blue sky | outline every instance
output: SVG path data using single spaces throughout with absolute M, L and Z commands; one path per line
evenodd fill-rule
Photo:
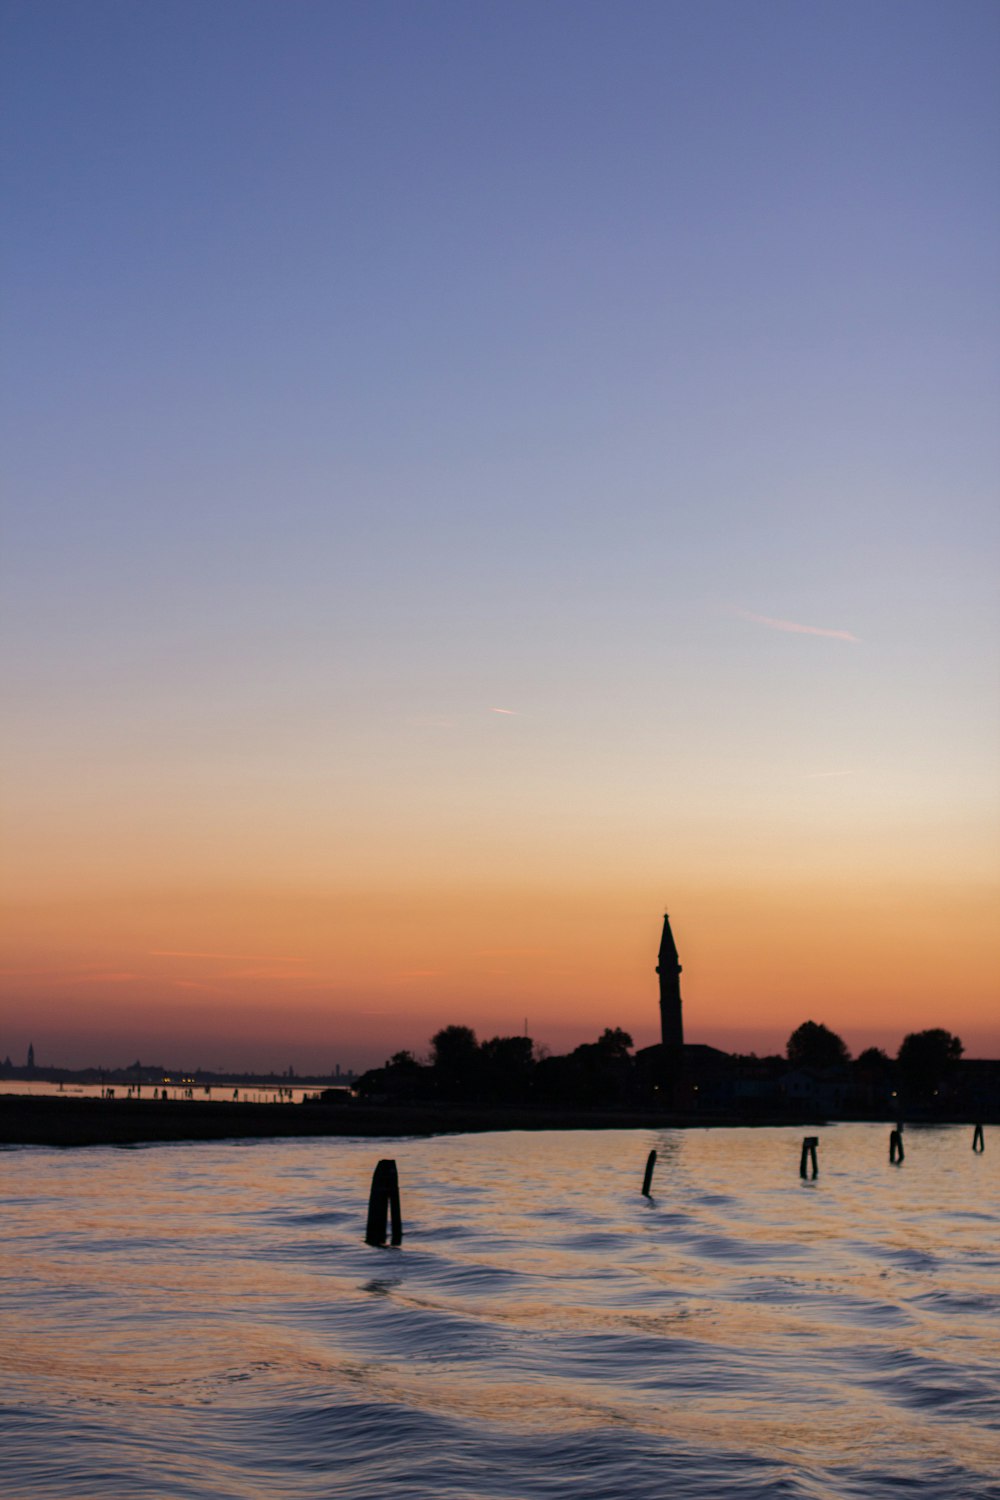
M 991 3 L 125 4 L 4 4 L 6 673 L 14 836 L 21 879 L 44 900 L 84 879 L 113 891 L 184 869 L 204 883 L 268 857 L 286 879 L 412 881 L 437 860 L 449 882 L 518 862 L 556 882 L 607 841 L 660 892 L 812 848 L 846 872 L 868 863 L 883 880 L 922 861 L 958 885 L 996 880 L 998 811 L 998 187 L 1000 11 Z M 852 634 L 856 641 L 779 629 L 781 622 Z M 245 821 L 271 829 L 265 846 L 246 842 Z

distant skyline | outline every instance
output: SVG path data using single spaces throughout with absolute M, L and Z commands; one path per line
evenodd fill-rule
M 665 908 L 680 949 L 686 1039 L 737 1050 L 776 1051 L 804 1018 L 826 1022 L 856 1050 L 938 1024 L 962 1036 L 967 1054 L 1000 1056 L 1000 433 L 1000 99 L 1000 9 L 990 0 L 551 3 L 365 0 L 8 3 L 2 6 L 4 253 L 2 661 L 4 902 L 0 1051 L 66 1065 L 162 1058 L 209 1067 L 364 1067 L 454 1021 L 563 1050 L 619 1024 L 642 1046 L 658 1036 L 656 949 Z

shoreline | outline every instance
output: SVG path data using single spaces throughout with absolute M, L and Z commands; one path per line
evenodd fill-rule
M 333 1105 L 181 1100 L 75 1098 L 0 1094 L 0 1146 L 35 1146 L 76 1147 L 277 1138 L 327 1137 L 384 1138 L 512 1131 L 772 1127 L 813 1127 L 849 1121 L 814 1115 L 685 1115 L 637 1109 L 624 1110 L 544 1109 L 450 1105 Z M 911 1119 L 911 1124 L 972 1125 L 975 1121 L 951 1119 Z M 983 1119 L 984 1126 L 998 1121 Z

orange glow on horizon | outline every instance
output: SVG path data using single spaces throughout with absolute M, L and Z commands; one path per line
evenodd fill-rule
M 471 1025 L 481 1036 L 529 1031 L 536 1041 L 560 1052 L 612 1025 L 624 1025 L 641 1047 L 657 1039 L 656 952 L 662 913 L 648 892 L 588 889 L 553 891 L 500 887 L 396 892 L 229 892 L 109 894 L 67 907 L 62 901 L 21 905 L 2 981 L 23 1012 L 18 1029 L 56 1064 L 95 1061 L 87 1046 L 126 1061 L 141 1047 L 185 1066 L 210 1052 L 237 1065 L 285 1066 L 291 1052 L 300 1071 L 341 1063 L 366 1066 L 403 1046 L 421 1053 L 434 1030 L 453 1021 Z M 780 1050 L 789 1032 L 806 1017 L 823 1020 L 858 1049 L 875 1037 L 892 1052 L 907 1031 L 940 1024 L 964 1037 L 968 1054 L 999 1054 L 992 893 L 910 888 L 853 890 L 812 886 L 793 889 L 698 887 L 674 894 L 668 904 L 682 962 L 686 1037 L 735 1050 Z

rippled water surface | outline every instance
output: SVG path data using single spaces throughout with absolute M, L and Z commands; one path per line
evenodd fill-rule
M 910 1129 L 903 1168 L 887 1165 L 887 1127 L 841 1125 L 822 1130 L 818 1180 L 799 1181 L 800 1129 L 482 1135 L 387 1142 L 328 1140 L 194 1144 L 68 1152 L 29 1148 L 0 1151 L 4 1228 L 0 1244 L 0 1491 L 11 1500 L 127 1497 L 364 1497 L 368 1500 L 650 1500 L 654 1497 L 941 1497 L 945 1500 L 1000 1500 L 1000 1137 L 988 1131 L 984 1155 L 973 1155 L 968 1128 Z M 398 1162 L 406 1238 L 398 1249 L 363 1244 L 368 1185 L 380 1154 Z M 639 1193 L 648 1149 L 659 1153 L 651 1201 Z

